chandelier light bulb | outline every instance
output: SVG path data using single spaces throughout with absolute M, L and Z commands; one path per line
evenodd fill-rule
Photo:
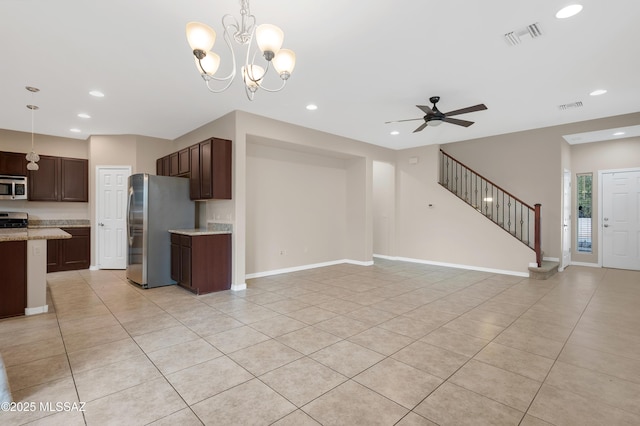
M 264 76 L 265 70 L 261 67 L 257 65 L 250 65 L 248 71 L 246 67 L 242 67 L 243 80 L 247 86 L 250 90 L 255 91 L 258 87 L 260 83 Z
M 273 59 L 273 65 L 275 69 L 281 77 L 282 79 L 286 80 L 290 75 L 292 73 L 295 66 L 296 58 L 295 54 L 292 50 L 288 49 L 280 49 Z
M 215 53 L 211 51 L 207 51 L 205 56 L 201 59 L 195 58 L 196 67 L 198 68 L 201 73 L 206 74 L 210 76 L 214 75 L 218 69 L 220 64 L 220 57 Z
M 215 31 L 210 27 L 205 24 L 197 22 L 189 22 L 186 27 L 186 32 L 188 43 L 193 51 L 201 51 L 206 52 L 210 51 L 215 43 L 216 37 Z
M 30 161 L 27 165 L 27 169 L 32 171 L 36 171 L 39 170 L 39 166 L 36 162 Z
M 256 29 L 256 41 L 260 50 L 264 53 L 265 58 L 269 61 L 276 55 L 282 46 L 284 37 L 283 31 L 277 26 L 269 24 L 261 24 Z

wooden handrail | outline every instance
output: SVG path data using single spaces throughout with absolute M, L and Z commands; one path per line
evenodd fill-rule
M 535 211 L 534 207 L 533 207 L 521 200 L 517 197 L 513 196 L 511 193 L 493 182 L 466 165 L 449 155 L 440 148 L 440 152 L 444 155 L 462 166 L 478 176 L 498 189 L 528 208 Z

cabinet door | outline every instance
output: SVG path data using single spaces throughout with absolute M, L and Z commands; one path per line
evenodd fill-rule
M 60 256 L 60 240 L 47 240 L 47 273 L 60 271 L 60 263 L 61 265 Z
M 28 185 L 29 189 L 28 198 L 31 201 L 59 201 L 59 174 L 59 158 L 49 156 L 41 155 L 38 164 L 40 169 L 36 171 L 29 171 L 28 178 Z
M 170 156 L 166 156 L 162 158 L 163 164 L 163 176 L 170 176 Z
M 201 181 L 200 150 L 200 146 L 201 145 L 197 144 L 189 147 L 190 155 L 190 198 L 193 200 L 197 200 L 201 198 L 201 194 L 200 189 Z
M 156 160 L 156 175 L 161 176 L 165 175 L 164 174 L 163 166 L 163 162 L 162 158 L 160 158 Z
M 178 235 L 172 233 L 170 237 L 171 242 L 170 251 L 171 271 L 170 275 L 171 279 L 179 283 L 180 281 L 180 270 L 181 266 L 180 257 L 180 239 Z
M 60 201 L 77 202 L 88 202 L 88 160 L 82 159 L 64 158 L 60 158 L 60 181 L 61 185 L 60 192 Z
M 59 240 L 61 246 L 60 255 L 60 270 L 66 271 L 71 270 L 88 269 L 90 265 L 90 228 L 61 228 L 66 232 L 71 234 L 72 238 L 70 239 Z
M 20 153 L 4 152 L 0 152 L 0 175 L 8 175 L 27 176 L 27 171 L 26 166 L 27 162 L 25 156 L 27 154 Z
M 232 199 L 232 188 L 231 184 L 232 176 L 231 172 L 232 156 L 232 144 L 230 140 L 226 140 L 213 138 L 212 155 L 212 176 L 213 198 L 218 199 Z
M 188 174 L 190 171 L 190 151 L 189 147 L 179 151 L 178 154 L 178 174 L 182 176 Z
M 169 159 L 170 157 L 169 176 L 177 176 L 179 173 L 179 160 L 178 153 L 176 152 L 171 154 L 170 153 Z
M 191 288 L 192 283 L 191 278 L 191 246 L 180 245 L 180 276 L 179 283 L 187 288 Z
M 0 318 L 20 315 L 24 315 L 24 311 L 26 307 L 27 283 L 27 269 L 26 265 L 27 247 L 27 241 L 10 241 L 6 242 L 0 242 L 0 268 L 2 271 L 2 282 L 0 302 Z
M 200 143 L 200 195 L 202 199 L 213 198 L 212 175 L 212 140 L 208 140 Z

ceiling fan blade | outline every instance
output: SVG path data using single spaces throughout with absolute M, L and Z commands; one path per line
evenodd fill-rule
M 416 105 L 416 107 L 417 107 L 427 114 L 433 114 L 433 111 L 431 107 L 423 105 Z
M 483 104 L 479 104 L 477 105 L 445 113 L 445 116 L 450 116 L 468 113 L 482 110 L 486 110 L 488 108 Z
M 471 121 L 462 120 L 453 118 L 446 117 L 442 119 L 442 121 L 466 127 L 468 127 L 473 124 L 475 123 Z
M 425 121 L 424 123 L 415 130 L 412 132 L 414 133 L 422 131 L 425 127 L 426 128 L 428 123 Z
M 385 122 L 385 124 L 396 123 L 410 121 L 424 120 L 424 118 L 420 117 L 422 118 L 407 119 L 401 120 L 389 121 Z

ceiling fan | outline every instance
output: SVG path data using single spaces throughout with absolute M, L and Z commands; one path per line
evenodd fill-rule
M 477 111 L 486 110 L 487 108 L 484 104 L 480 104 L 444 113 L 438 110 L 436 103 L 440 100 L 440 96 L 432 96 L 429 100 L 433 105 L 433 107 L 422 105 L 415 105 L 420 109 L 426 114 L 426 115 L 421 118 L 409 119 L 384 122 L 385 124 L 410 121 L 424 120 L 424 123 L 417 128 L 414 133 L 421 131 L 428 126 L 436 126 L 444 122 L 458 125 L 468 127 L 475 122 L 451 118 L 451 116 L 463 114 Z

